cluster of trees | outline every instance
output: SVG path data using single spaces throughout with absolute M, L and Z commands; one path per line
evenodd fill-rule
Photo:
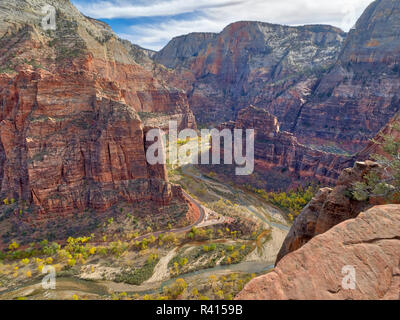
M 78 263 L 84 265 L 89 257 L 97 254 L 104 255 L 114 255 L 119 256 L 128 249 L 128 244 L 120 241 L 111 243 L 108 247 L 97 247 L 88 243 L 92 237 L 83 237 L 75 238 L 69 237 L 64 247 L 56 242 L 49 243 L 46 239 L 38 243 L 31 243 L 26 249 L 21 249 L 19 244 L 14 241 L 10 244 L 7 252 L 0 252 L 0 260 L 5 261 L 9 261 L 9 266 L 21 266 L 27 269 L 26 274 L 27 277 L 32 277 L 32 271 L 28 267 L 32 268 L 40 274 L 45 265 L 53 265 L 58 272 L 65 268 L 72 268 Z M 14 269 L 14 277 L 19 276 L 19 269 Z
M 231 245 L 227 246 L 226 251 L 227 252 L 223 251 L 222 254 L 224 256 L 224 260 L 220 263 L 223 265 L 226 265 L 240 263 L 249 253 L 251 249 L 251 247 L 243 244 L 244 245 L 239 244 L 235 246 Z
M 205 245 L 203 247 L 203 251 L 206 252 L 211 252 L 216 250 L 217 248 L 216 244 L 210 244 L 209 246 Z
M 184 279 L 177 279 L 175 283 L 170 287 L 165 287 L 163 290 L 164 295 L 168 297 L 170 299 L 176 299 L 184 293 L 188 285 L 187 284 Z
M 304 208 L 311 200 L 315 195 L 318 190 L 318 187 L 310 186 L 306 188 L 300 187 L 294 190 L 287 192 L 282 192 L 278 193 L 272 192 L 268 192 L 262 189 L 252 188 L 251 186 L 247 186 L 247 190 L 248 189 L 262 197 L 266 201 L 271 203 L 277 206 L 287 212 L 289 217 L 292 221 L 299 215 Z
M 235 264 L 239 263 L 250 253 L 253 248 L 252 246 L 240 243 L 230 245 L 224 244 L 219 244 L 211 243 L 198 246 L 187 252 L 185 248 L 181 249 L 177 255 L 168 263 L 170 275 L 175 277 L 179 275 L 203 269 L 206 269 L 214 267 L 218 264 L 224 265 Z
M 191 240 L 204 240 L 208 239 L 209 240 L 213 239 L 214 235 L 214 231 L 212 228 L 204 229 L 206 228 L 201 228 L 199 229 L 195 227 L 192 227 L 191 231 L 187 233 L 187 238 L 189 238 Z
M 180 278 L 179 277 L 171 286 L 163 288 L 163 292 L 161 294 L 157 294 L 153 295 L 147 294 L 143 296 L 143 300 L 176 300 L 183 296 L 186 292 L 188 285 L 184 279 Z
M 13 198 L 10 199 L 6 198 L 3 200 L 3 204 L 6 205 L 10 205 L 11 203 L 11 205 L 15 203 L 15 199 Z
M 5 266 L 6 269 L 0 268 L 0 274 L 4 274 L 4 270 L 15 278 L 22 274 L 20 267 L 24 269 L 24 274 L 29 278 L 33 276 L 33 272 L 40 275 L 43 269 L 47 265 L 52 265 L 58 271 L 69 269 L 78 265 L 85 265 L 88 258 L 95 255 L 120 257 L 129 249 L 135 248 L 134 241 L 129 242 L 115 241 L 110 243 L 106 246 L 96 246 L 89 242 L 95 235 L 88 237 L 68 238 L 66 244 L 62 246 L 55 242 L 49 243 L 46 239 L 38 243 L 32 243 L 27 249 L 21 249 L 17 242 L 13 241 L 6 252 L 1 252 L 0 257 L 0 266 Z M 153 273 L 155 267 L 159 260 L 158 254 L 150 254 L 142 268 L 131 270 L 120 275 L 119 280 L 125 282 L 133 284 L 139 284 L 150 277 Z M 157 239 L 153 235 L 149 239 L 145 239 L 137 245 L 143 254 L 145 254 L 150 243 L 157 243 Z M 159 243 L 176 243 L 177 239 L 176 235 L 167 233 L 159 236 Z M 3 265 L 3 261 L 8 263 Z
M 161 246 L 165 245 L 165 246 L 169 247 L 172 245 L 177 245 L 179 244 L 179 240 L 176 234 L 171 232 L 170 233 L 160 234 L 158 237 L 158 245 Z M 172 226 L 171 227 L 172 229 Z
M 149 238 L 145 238 L 141 241 L 136 241 L 135 243 L 135 247 L 138 249 L 143 250 L 147 250 L 149 246 L 150 245 L 155 243 L 156 239 L 152 234 Z
M 207 285 L 208 289 L 213 300 L 233 300 L 234 296 L 243 289 L 245 284 L 255 277 L 255 274 L 247 275 L 240 275 L 235 273 L 231 273 L 233 274 L 218 277 L 214 275 L 210 276 Z
M 65 245 L 62 246 L 56 242 L 51 242 L 44 240 L 39 243 L 32 243 L 26 248 L 21 248 L 19 243 L 13 240 L 5 251 L 0 251 L 0 261 L 15 261 L 25 266 L 35 261 L 37 266 L 33 268 L 39 269 L 43 268 L 44 264 L 52 264 L 48 262 L 51 259 L 66 266 L 66 268 L 71 268 L 78 264 L 84 265 L 89 257 L 95 255 L 120 257 L 130 249 L 137 249 L 144 253 L 151 246 L 163 246 L 178 245 L 180 242 L 176 234 L 172 233 L 160 234 L 156 239 L 153 234 L 141 241 L 136 241 L 132 240 L 129 242 L 118 240 L 99 246 L 93 245 L 90 241 L 94 239 L 94 235 L 87 237 L 68 238 Z M 102 240 L 106 243 L 107 239 L 105 235 Z M 148 263 L 153 265 L 153 261 Z
M 0 264 L 5 267 L 0 269 L 0 274 L 4 274 L 6 275 L 11 273 L 13 278 L 17 278 L 18 276 L 22 275 L 28 278 L 32 277 L 35 270 L 39 275 L 47 264 L 48 265 L 53 266 L 57 272 L 62 270 L 62 266 L 61 263 L 67 259 L 68 261 L 73 259 L 72 255 L 66 250 L 62 250 L 60 245 L 54 242 L 50 244 L 45 240 L 38 245 L 32 244 L 24 250 L 17 250 L 20 248 L 19 244 L 14 241 L 9 246 L 8 252 L 2 254 L 1 259 L 13 261 L 7 264 Z
M 200 241 L 205 240 L 211 240 L 220 238 L 224 238 L 224 239 L 228 238 L 237 239 L 241 234 L 241 232 L 237 230 L 231 230 L 229 227 L 216 229 L 212 228 L 200 228 L 193 227 L 190 232 L 186 233 L 186 237 L 187 239 Z
M 19 244 L 15 241 L 11 242 L 8 247 L 8 251 L 2 252 L 0 250 L 0 260 L 16 260 L 34 257 L 39 256 L 49 256 L 57 254 L 61 247 L 58 243 L 54 242 L 50 243 L 46 240 L 42 240 L 39 244 L 31 243 L 27 248 L 22 250 Z

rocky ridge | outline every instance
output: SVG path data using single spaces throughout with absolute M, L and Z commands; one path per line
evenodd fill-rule
M 335 27 L 317 25 L 313 26 L 291 27 L 258 22 L 243 21 L 229 25 L 220 34 L 204 33 L 195 33 L 175 38 L 163 49 L 154 55 L 153 59 L 176 72 L 182 80 L 173 82 L 186 90 L 191 108 L 199 121 L 216 123 L 226 120 L 231 120 L 237 111 L 251 104 L 265 108 L 278 117 L 285 131 L 292 127 L 304 99 L 309 95 L 317 81 L 317 75 L 335 62 L 346 34 Z
M 293 134 L 286 131 L 281 131 L 278 119 L 267 111 L 253 106 L 240 110 L 236 121 L 231 121 L 220 125 L 219 129 L 255 129 L 255 173 L 250 176 L 235 177 L 239 183 L 249 183 L 258 187 L 270 190 L 286 189 L 295 187 L 301 185 L 321 183 L 323 185 L 334 185 L 336 182 L 342 170 L 353 165 L 355 160 L 354 157 L 346 156 L 342 156 L 313 149 L 298 142 L 297 138 Z
M 196 33 L 175 38 L 163 49 L 154 55 L 153 59 L 171 69 L 177 76 L 170 76 L 168 82 L 186 91 L 192 109 L 200 122 L 217 124 L 229 120 L 235 120 L 239 111 L 251 104 L 266 110 L 278 118 L 283 131 L 294 133 L 301 143 L 318 146 L 322 150 L 328 148 L 335 149 L 341 153 L 356 153 L 362 150 L 399 110 L 400 102 L 398 94 L 400 84 L 399 63 L 398 59 L 400 47 L 400 2 L 391 0 L 375 0 L 365 11 L 353 29 L 347 34 L 336 28 L 328 26 L 312 26 L 290 27 L 257 22 L 239 22 L 229 25 L 220 34 Z
M 315 237 L 298 250 L 289 254 L 283 258 L 272 272 L 252 280 L 235 299 L 242 300 L 350 300 L 400 300 L 400 205 L 385 205 L 372 208 L 360 214 L 357 218 L 344 221 L 325 233 Z M 355 286 L 350 290 L 346 285 L 349 281 L 344 277 L 349 274 L 344 267 L 351 267 L 355 272 Z

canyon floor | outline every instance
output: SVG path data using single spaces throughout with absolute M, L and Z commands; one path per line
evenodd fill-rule
M 95 243 L 90 240 L 79 242 L 78 247 L 92 249 L 91 253 L 72 263 L 70 259 L 62 257 L 59 250 L 52 256 L 17 262 L 13 261 L 0 265 L 0 299 L 159 299 L 163 298 L 184 299 L 231 299 L 255 276 L 265 274 L 271 271 L 279 250 L 289 230 L 290 226 L 285 215 L 282 211 L 255 195 L 234 185 L 219 181 L 217 176 L 211 172 L 207 174 L 190 164 L 189 157 L 178 165 L 174 164 L 168 166 L 170 181 L 183 187 L 186 197 L 202 212 L 196 222 L 189 226 L 151 233 L 131 239 L 130 244 L 119 240 L 113 242 Z M 41 271 L 46 263 L 55 266 L 57 273 L 55 290 L 42 288 L 42 280 L 45 275 Z M 193 139 L 184 144 L 188 147 L 198 141 Z M 233 221 L 241 221 L 241 227 L 236 226 Z

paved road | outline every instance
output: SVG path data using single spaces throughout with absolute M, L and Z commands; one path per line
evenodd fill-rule
M 150 233 L 139 237 L 135 239 L 132 240 L 137 241 L 141 241 L 148 237 L 152 236 L 153 235 L 156 239 L 160 234 L 171 233 L 175 233 L 175 234 L 187 232 L 191 230 L 194 227 L 202 223 L 203 223 L 205 216 L 205 211 L 200 203 L 198 202 L 188 194 L 184 191 L 183 192 L 185 197 L 193 204 L 198 208 L 200 212 L 200 216 L 198 220 L 194 223 L 191 225 L 185 227 L 172 229 L 170 230 L 159 231 L 154 233 Z
M 259 214 L 260 213 L 253 209 L 249 205 L 242 200 L 240 192 L 234 189 L 230 186 L 226 184 L 221 184 L 224 186 L 232 192 L 232 193 L 237 195 L 240 205 L 241 205 L 246 208 L 264 222 L 271 226 L 271 227 L 275 227 L 281 230 L 285 231 L 289 231 L 290 227 L 283 224 L 272 222 L 271 222 L 267 219 Z M 189 166 L 188 165 L 182 167 L 182 171 L 185 175 L 207 182 L 215 182 L 210 179 L 205 177 L 201 174 L 200 175 L 196 175 L 187 171 L 187 170 Z

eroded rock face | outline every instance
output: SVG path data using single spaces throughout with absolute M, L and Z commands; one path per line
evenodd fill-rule
M 144 126 L 138 112 L 160 114 L 173 117 L 178 121 L 179 127 L 195 127 L 194 117 L 189 108 L 185 94 L 159 83 L 152 73 L 136 63 L 131 53 L 106 24 L 83 16 L 67 1 L 28 0 L 20 1 L 7 0 L 0 3 L 0 167 L 1 197 L 32 205 L 43 215 L 66 215 L 73 212 L 82 212 L 88 209 L 105 210 L 121 201 L 155 201 L 164 205 L 180 192 L 167 183 L 166 167 L 150 168 L 145 158 Z M 41 8 L 48 3 L 57 8 L 57 30 L 45 32 L 41 27 Z
M 365 175 L 379 167 L 377 163 L 369 161 L 364 162 L 357 162 L 353 168 L 344 169 L 338 180 L 335 188 L 323 188 L 318 193 L 301 213 L 297 218 L 285 240 L 277 257 L 276 264 L 289 253 L 299 249 L 314 237 L 327 231 L 336 225 L 346 220 L 354 218 L 362 211 L 371 205 L 367 202 L 361 202 L 352 198 L 351 193 L 351 188 L 354 183 L 363 181 Z
M 381 130 L 400 108 L 399 98 L 400 80 L 399 68 L 400 64 L 400 2 L 391 0 L 376 0 L 369 6 L 358 21 L 354 29 L 349 32 L 338 60 L 332 70 L 322 77 L 311 98 L 303 106 L 294 131 L 301 141 L 322 144 L 333 142 L 340 147 L 351 152 L 357 152 L 364 148 L 373 137 Z
M 357 159 L 362 160 L 367 158 L 371 155 L 377 154 L 382 155 L 386 155 L 382 147 L 385 142 L 386 137 L 390 137 L 396 140 L 400 140 L 400 130 L 399 132 L 400 124 L 400 113 L 397 113 L 388 123 L 377 135 L 373 140 L 369 142 L 365 148 L 357 154 Z
M 192 34 L 173 39 L 167 46 L 153 57 L 155 61 L 173 69 L 178 76 L 169 76 L 168 81 L 187 92 L 190 104 L 199 121 L 214 124 L 236 119 L 237 112 L 251 104 L 265 109 L 278 118 L 283 131 L 293 132 L 302 144 L 318 146 L 322 150 L 333 148 L 343 153 L 356 153 L 362 150 L 400 109 L 400 72 L 400 2 L 391 0 L 377 0 L 370 5 L 348 35 L 335 28 L 328 26 L 289 27 L 256 22 L 240 22 L 229 25 L 219 34 Z
M 216 123 L 234 119 L 235 112 L 251 104 L 265 108 L 278 117 L 285 131 L 292 128 L 302 105 L 316 83 L 320 72 L 335 62 L 346 34 L 337 28 L 326 26 L 318 26 L 290 27 L 258 22 L 237 22 L 228 26 L 219 34 L 195 33 L 175 38 L 162 50 L 153 56 L 155 61 L 175 70 L 181 80 L 179 81 L 171 77 L 170 81 L 187 90 L 190 105 L 199 121 Z
M 278 119 L 267 111 L 263 109 L 252 106 L 239 111 L 237 120 L 220 125 L 220 129 L 255 129 L 255 174 L 250 176 L 234 177 L 241 183 L 250 183 L 269 190 L 273 189 L 277 190 L 291 188 L 309 183 L 320 183 L 323 185 L 334 185 L 343 169 L 353 165 L 354 161 L 352 157 L 341 156 L 312 149 L 298 142 L 297 138 L 292 134 L 285 131 L 281 131 Z M 273 175 L 276 179 L 269 181 Z
M 360 214 L 357 218 L 348 220 L 341 223 L 325 233 L 312 239 L 300 249 L 285 256 L 271 273 L 252 280 L 237 297 L 238 300 L 279 300 L 290 299 L 294 300 L 313 299 L 336 299 L 340 300 L 353 299 L 360 300 L 391 299 L 396 300 L 400 299 L 400 205 L 387 205 L 385 206 L 378 206 Z M 352 266 L 355 271 L 355 290 L 350 290 L 342 287 L 343 278 L 342 269 L 346 266 Z

